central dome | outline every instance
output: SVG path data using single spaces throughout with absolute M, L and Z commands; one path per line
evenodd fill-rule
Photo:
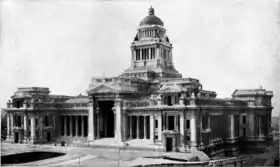
M 158 25 L 163 26 L 164 24 L 161 20 L 161 19 L 154 15 L 154 10 L 151 6 L 149 10 L 149 15 L 144 18 L 140 23 L 140 26 L 145 25 Z

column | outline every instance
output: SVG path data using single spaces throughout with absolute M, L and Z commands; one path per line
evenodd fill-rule
M 234 125 L 235 127 L 234 122 L 234 115 L 232 115 L 234 114 L 230 115 L 231 120 L 230 118 L 231 122 L 230 120 L 231 124 L 230 129 L 230 135 L 231 133 L 230 137 L 233 138 L 234 138 Z
M 147 125 L 146 127 L 147 124 L 147 120 L 146 122 L 147 119 L 146 118 L 148 117 L 144 116 L 143 115 L 144 121 L 144 139 L 147 139 Z
M 97 121 L 96 134 L 96 138 L 99 139 L 100 139 L 100 114 L 97 114 Z
M 162 141 L 162 118 L 161 114 L 158 118 L 158 140 L 161 141 Z
M 142 60 L 142 49 L 138 49 L 140 50 L 140 60 Z
M 75 128 L 76 128 L 75 132 L 75 136 L 78 137 L 78 116 L 74 116 L 75 118 Z
M 115 136 L 115 140 L 119 142 L 123 142 L 125 139 L 126 129 L 125 125 L 127 124 L 126 118 L 126 114 L 122 112 L 122 101 L 121 99 L 117 97 L 115 100 L 114 108 L 115 112 L 115 124 L 116 122 L 115 127 L 116 125 L 115 133 L 116 131 Z
M 154 142 L 154 116 L 152 115 L 150 115 L 150 139 L 152 142 L 153 144 Z
M 203 146 L 203 132 L 202 134 L 203 128 L 203 117 L 201 114 L 200 119 L 200 147 Z M 220 138 L 220 135 L 219 136 Z
M 174 124 L 175 131 L 179 132 L 178 131 L 178 116 L 176 115 L 174 115 L 174 120 L 175 118 L 174 122 L 175 126 Z
M 133 133 L 133 129 L 132 124 L 133 126 L 132 121 L 132 116 L 128 117 L 130 118 L 130 139 L 132 139 L 133 138 L 132 133 Z
M 90 142 L 94 140 L 95 140 L 95 116 L 94 105 L 94 101 L 92 100 L 90 100 L 88 104 L 88 141 Z M 78 118 L 76 115 L 76 136 L 78 136 Z
M 39 131 L 40 137 L 40 141 L 44 142 L 45 140 L 43 130 L 43 116 L 41 115 L 39 115 L 39 122 L 38 120 L 39 124 L 40 133 Z
M 64 136 L 67 136 L 67 116 L 65 114 L 64 119 Z
M 69 136 L 73 136 L 72 132 L 73 132 L 72 118 L 72 116 L 69 116 L 70 121 L 69 122 L 70 129 L 69 132 L 70 130 Z
M 149 58 L 147 59 L 152 59 L 152 57 L 151 48 L 147 49 L 149 50 Z
M 192 146 L 194 146 L 195 147 L 197 143 L 196 134 L 196 120 L 194 116 L 193 119 L 192 117 L 190 121 L 191 135 L 191 142 Z
M 137 115 L 137 122 L 136 120 L 137 124 L 137 137 L 135 138 L 139 139 L 140 137 L 140 117 L 141 116 Z
M 181 114 L 180 119 L 180 133 L 181 139 L 180 137 L 181 141 L 181 143 L 183 146 L 185 142 L 184 141 L 184 137 L 185 135 L 184 136 L 185 133 L 184 127 L 185 128 L 184 122 L 185 124 L 184 118 L 184 114 L 185 113 Z
M 259 136 L 263 136 L 262 125 L 262 116 L 258 116 L 258 124 L 259 132 Z
M 31 127 L 30 128 L 31 134 L 30 138 L 31 136 L 31 143 L 34 144 L 35 142 L 36 137 L 35 134 L 36 136 L 35 131 L 36 131 L 35 126 L 35 115 L 31 115 Z
M 27 114 L 25 111 L 24 116 L 24 140 L 26 143 L 27 139 L 27 128 L 28 130 L 27 125 L 28 127 L 27 122 Z
M 7 121 L 7 139 L 5 140 L 9 140 L 10 138 L 10 115 L 8 114 L 6 115 Z
M 82 131 L 81 136 L 84 137 L 84 116 L 82 114 L 81 119 L 81 133 Z
M 14 117 L 12 112 L 10 116 L 11 117 L 10 120 L 11 118 L 11 122 L 10 126 L 11 124 L 10 128 L 11 127 L 10 131 L 11 131 L 10 135 L 12 140 L 14 139 L 14 127 L 13 129 L 14 123 Z

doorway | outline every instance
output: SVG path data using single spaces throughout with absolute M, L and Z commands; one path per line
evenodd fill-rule
M 114 135 L 115 128 L 114 130 L 115 121 L 114 114 L 112 109 L 114 106 L 114 101 L 99 101 L 100 117 L 99 116 L 100 122 L 99 128 L 100 126 L 100 137 L 103 138 L 114 138 L 115 133 Z
M 166 140 L 166 152 L 171 152 L 173 147 L 173 139 L 171 137 L 167 137 Z
M 19 142 L 19 133 L 17 132 L 15 132 L 15 135 L 14 142 L 17 143 Z
M 51 132 L 47 132 L 47 142 L 51 142 Z

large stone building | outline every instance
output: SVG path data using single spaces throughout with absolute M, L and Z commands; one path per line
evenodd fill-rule
M 7 112 L 8 141 L 27 143 L 39 143 L 61 141 L 72 143 L 78 142 L 90 145 L 99 144 L 117 145 L 126 143 L 127 147 L 137 146 L 163 150 L 184 152 L 193 149 L 202 150 L 211 156 L 222 153 L 231 154 L 236 153 L 242 149 L 253 148 L 263 149 L 271 138 L 270 133 L 271 111 L 272 111 L 271 100 L 274 92 L 261 89 L 235 90 L 231 98 L 223 99 L 216 98 L 217 94 L 213 91 L 204 90 L 198 79 L 184 78 L 175 68 L 173 62 L 172 45 L 168 37 L 162 20 L 156 16 L 151 6 L 148 16 L 141 21 L 131 46 L 131 66 L 119 76 L 108 78 L 92 78 L 86 95 L 72 96 L 51 95 L 49 88 L 35 87 L 18 88 L 7 104 L 7 108 L 3 109 Z

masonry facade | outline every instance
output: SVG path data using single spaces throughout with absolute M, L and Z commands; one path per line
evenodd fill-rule
M 82 95 L 76 96 L 52 95 L 49 88 L 37 87 L 31 87 L 19 88 L 7 103 L 7 107 L 3 110 L 7 111 L 7 141 L 19 143 L 39 143 L 63 141 L 69 143 L 78 142 L 92 144 L 105 138 L 112 138 L 117 145 L 121 143 L 129 143 L 135 140 L 167 151 L 184 152 L 194 149 L 202 150 L 211 156 L 223 154 L 234 154 L 247 149 L 264 149 L 266 145 L 271 139 L 271 131 L 270 127 L 272 107 L 271 100 L 273 93 L 262 88 L 256 89 L 238 89 L 234 91 L 231 98 L 223 99 L 216 98 L 216 92 L 204 90 L 198 79 L 190 78 L 184 78 L 175 68 L 173 62 L 172 47 L 162 20 L 155 15 L 154 10 L 151 6 L 148 16 L 141 21 L 131 46 L 131 65 L 120 76 L 108 78 L 101 78 L 93 77 L 87 91 L 87 96 Z

